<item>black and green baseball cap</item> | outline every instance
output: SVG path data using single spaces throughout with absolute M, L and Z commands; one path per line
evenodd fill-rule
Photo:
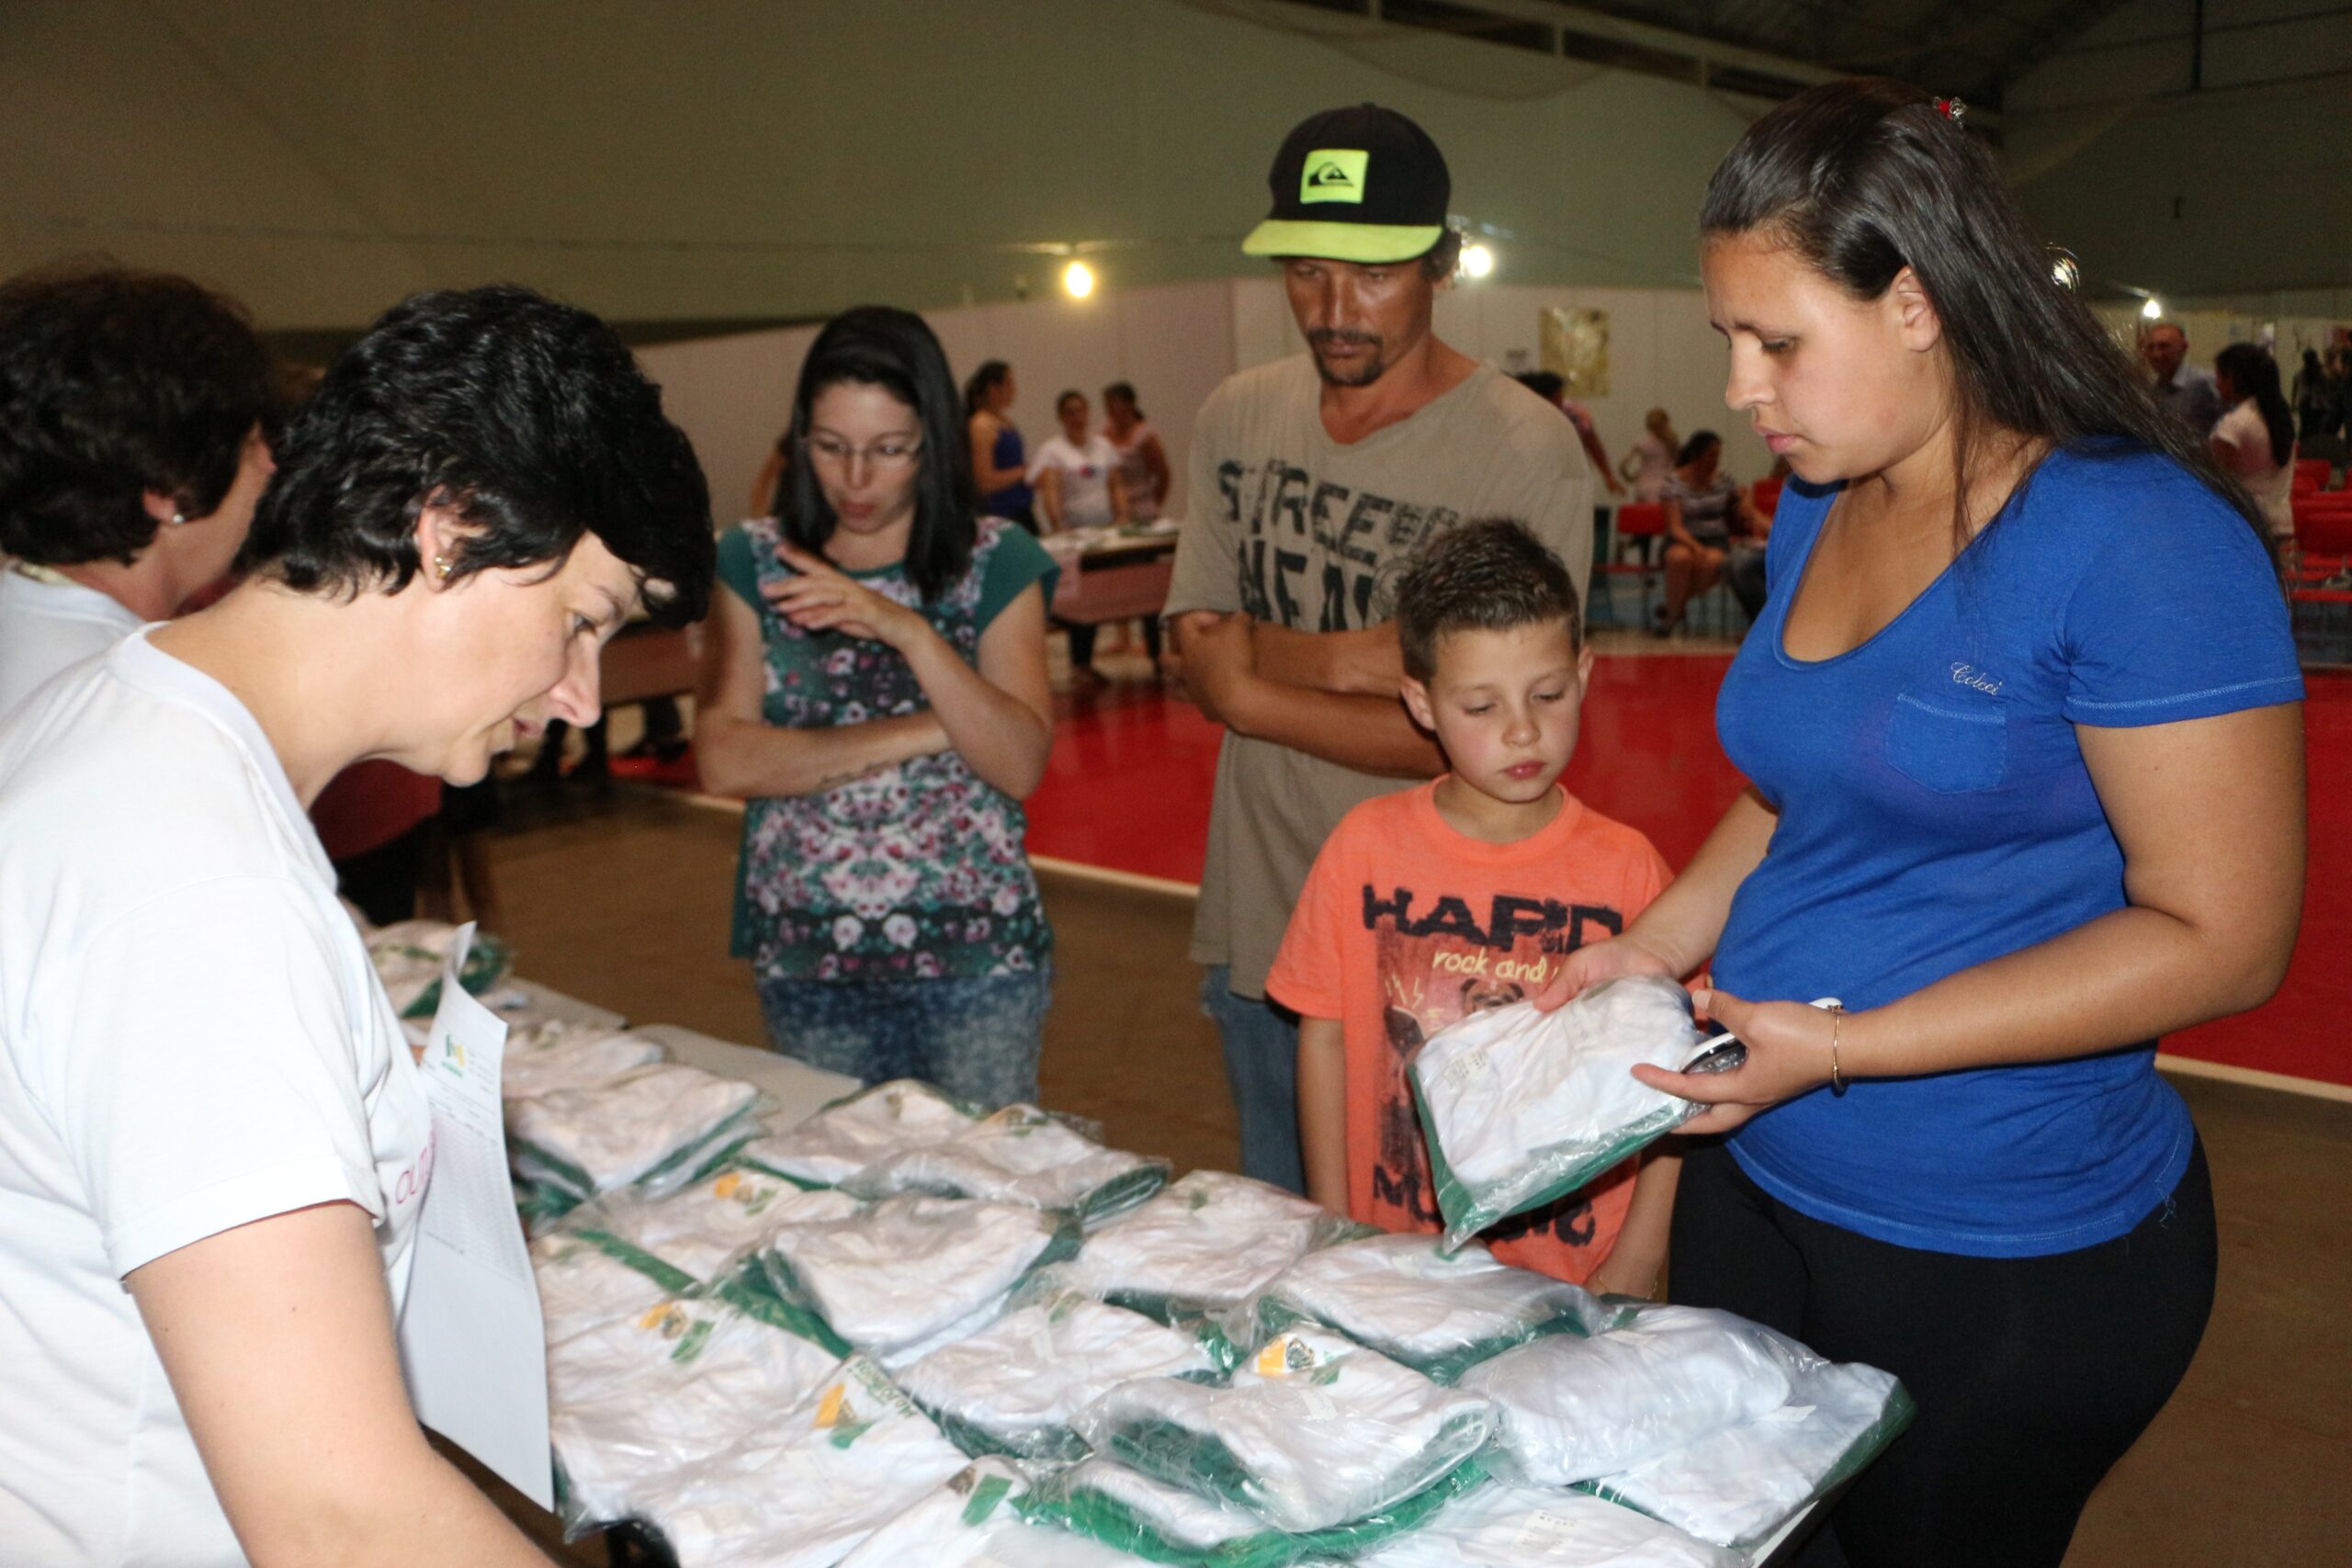
M 1400 113 L 1369 103 L 1318 113 L 1301 123 L 1286 138 L 1269 173 L 1273 209 L 1242 243 L 1245 254 L 1273 257 L 1306 256 L 1375 265 L 1409 260 L 1427 254 L 1443 236 L 1450 197 L 1450 176 L 1440 149 L 1420 127 Z

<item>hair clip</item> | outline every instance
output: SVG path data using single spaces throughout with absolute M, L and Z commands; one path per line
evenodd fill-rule
M 2078 290 L 2082 280 L 2082 267 L 2076 256 L 2068 249 L 2053 243 L 2047 247 L 2051 261 L 2051 274 L 2053 283 L 2069 290 Z
M 1956 127 L 1963 127 L 1966 106 L 1958 96 L 1944 96 L 1934 99 L 1934 107 L 1938 113 L 1948 119 Z

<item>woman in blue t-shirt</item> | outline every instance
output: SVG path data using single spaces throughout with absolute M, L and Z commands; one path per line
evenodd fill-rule
M 2065 286 L 1954 107 L 1887 80 L 1816 87 L 1758 120 L 1713 175 L 1700 223 L 1711 318 L 1731 345 L 1728 398 L 1794 470 L 1769 542 L 1770 601 L 1722 686 L 1717 720 L 1726 752 L 1750 780 L 1685 874 L 1617 940 L 1582 951 L 1550 1000 L 1612 974 L 1713 972 L 1699 1001 L 1748 1043 L 1747 1065 L 1717 1078 L 1638 1071 L 1651 1084 L 1704 1103 L 1677 1201 L 1670 1283 L 1675 1300 L 1727 1308 L 1903 1378 L 1918 1404 L 1917 1423 L 1847 1494 L 1819 1550 L 1856 1564 L 2058 1564 L 2088 1493 L 2168 1399 L 2198 1345 L 2211 1302 L 2216 1254 L 2211 1188 L 2188 1111 L 2152 1064 L 2158 1035 L 2261 1004 L 2280 981 L 2296 935 L 2304 854 L 2300 672 L 2253 502 L 2152 400 L 2116 343 Z
M 800 375 L 787 438 L 795 447 L 775 516 L 745 522 L 718 541 L 719 581 L 697 711 L 697 755 L 706 787 L 746 801 L 732 951 L 752 959 L 772 1043 L 788 1055 L 869 1081 L 917 1076 L 986 1105 L 1035 1100 L 1043 1021 L 1049 1002 L 1051 936 L 1025 852 L 1023 800 L 1041 780 L 1053 739 L 1044 609 L 1057 570 L 1040 545 L 1014 525 L 977 515 L 956 393 L 939 343 L 918 315 L 869 306 L 835 317 L 813 343 Z

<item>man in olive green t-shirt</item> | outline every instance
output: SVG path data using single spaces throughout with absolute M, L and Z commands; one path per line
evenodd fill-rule
M 1173 636 L 1168 664 L 1202 712 L 1226 725 L 1191 955 L 1204 966 L 1204 1010 L 1217 1022 L 1241 1122 L 1244 1173 L 1303 1191 L 1295 1109 L 1295 1020 L 1264 998 L 1265 977 L 1313 859 L 1339 818 L 1362 800 L 1442 770 L 1435 743 L 1413 727 L 1396 696 L 1402 671 L 1393 624 L 1395 579 L 1421 540 L 1472 518 L 1504 515 L 1525 523 L 1569 565 L 1582 596 L 1591 557 L 1591 476 L 1571 424 L 1540 397 L 1437 340 L 1430 328 L 1435 293 L 1453 272 L 1461 240 L 1445 226 L 1451 182 L 1440 151 L 1419 127 L 1397 113 L 1367 104 L 1315 116 L 1293 130 L 1272 164 L 1273 213 L 1245 240 L 1245 253 L 1276 259 L 1308 354 L 1237 373 L 1209 398 L 1192 441 L 1188 510 L 1166 608 Z

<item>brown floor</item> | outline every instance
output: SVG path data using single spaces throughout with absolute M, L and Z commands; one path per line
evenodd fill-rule
M 2287 1568 L 2352 1561 L 2352 1105 L 2187 1077 L 2178 1081 L 2207 1141 L 2217 1191 L 2222 1254 L 2218 1305 L 2197 1361 L 2171 1405 L 2092 1501 L 2067 1568 Z M 534 978 L 644 1022 L 674 1022 L 749 1044 L 761 1041 L 760 1015 L 745 965 L 725 955 L 737 818 L 626 786 L 605 794 L 569 786 L 552 795 L 514 789 L 493 856 L 520 969 Z M 1231 1168 L 1238 1146 L 1214 1032 L 1196 1007 L 1197 971 L 1184 958 L 1190 900 L 1067 876 L 1044 884 L 1058 942 L 1057 995 L 1041 1076 L 1048 1106 L 1099 1120 L 1112 1144 L 1170 1156 L 1180 1168 Z M 603 1553 L 582 1542 L 576 1561 L 602 1563 Z

